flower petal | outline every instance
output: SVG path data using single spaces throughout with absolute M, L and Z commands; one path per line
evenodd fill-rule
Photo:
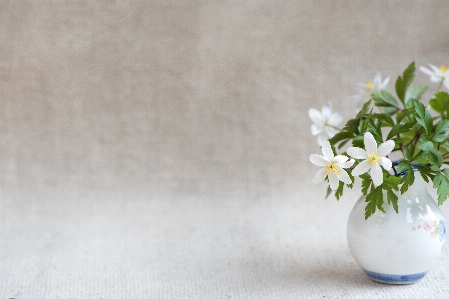
M 377 150 L 377 153 L 381 156 L 386 156 L 391 153 L 394 148 L 395 144 L 396 143 L 392 140 L 389 140 L 381 144 Z
M 370 173 L 371 177 L 373 181 L 374 186 L 376 187 L 382 184 L 383 182 L 383 175 L 382 170 L 380 166 L 375 165 L 371 168 Z
M 351 184 L 352 182 L 349 176 L 345 170 L 340 170 L 340 171 L 337 176 L 338 179 L 346 184 Z
M 366 132 L 364 135 L 364 137 L 365 149 L 368 154 L 371 152 L 377 152 L 377 144 L 373 136 L 370 132 Z
M 323 127 L 318 125 L 319 124 L 314 123 L 313 125 L 312 123 L 311 129 L 312 135 L 315 136 L 322 132 L 323 131 Z
M 432 70 L 433 70 L 433 74 L 439 74 L 441 73 L 441 69 L 438 67 L 434 65 L 430 64 L 429 65 Z
M 325 168 L 321 168 L 316 174 L 313 179 L 312 182 L 316 184 L 324 181 L 326 177 L 326 170 Z
M 443 78 L 443 74 L 441 69 L 431 64 L 428 65 L 432 68 L 434 74 L 430 75 L 430 80 L 435 83 L 441 82 Z
M 373 80 L 373 84 L 375 89 L 379 87 L 381 83 L 382 78 L 381 73 L 380 71 L 377 71 L 375 75 Z
M 338 165 L 342 163 L 345 163 L 349 158 L 346 156 L 342 155 L 338 155 L 336 156 L 335 156 L 333 160 L 331 161 L 333 161 Z
M 392 165 L 392 164 L 391 160 L 385 157 L 381 157 L 379 160 L 379 165 L 383 167 L 385 170 L 389 171 L 391 169 Z
M 430 81 L 434 83 L 438 83 L 442 81 L 444 79 L 440 76 L 434 75 L 430 77 Z
M 331 147 L 329 142 L 327 140 L 323 142 L 322 147 L 321 149 L 324 157 L 330 161 L 333 160 L 334 156 L 334 154 Z
M 320 155 L 315 154 L 311 154 L 313 155 L 310 155 L 309 160 L 314 164 L 318 166 L 326 166 L 330 161 L 324 157 Z
M 328 119 L 327 123 L 332 126 L 338 126 L 341 122 L 343 119 L 343 117 L 338 113 L 333 113 Z
M 330 138 L 331 138 L 336 135 L 339 131 L 338 130 L 334 128 L 329 126 L 325 126 L 325 129 L 326 133 L 329 137 Z
M 324 123 L 324 119 L 320 112 L 316 109 L 314 108 L 310 108 L 308 111 L 309 118 L 315 123 L 319 124 L 323 124 Z
M 365 83 L 357 83 L 357 85 L 356 86 L 360 94 L 367 94 L 372 92 L 371 88 Z
M 327 143 L 328 138 L 329 138 L 326 132 L 324 131 L 322 131 L 317 137 L 317 141 L 319 145 L 320 146 L 322 146 L 326 141 Z
M 449 91 L 449 77 L 446 77 L 446 78 L 443 83 L 447 90 L 448 89 Z
M 389 82 L 390 78 L 389 75 L 386 79 L 385 77 L 385 80 L 380 84 L 379 89 L 382 90 L 386 88 Z
M 372 164 L 365 160 L 358 164 L 352 171 L 352 175 L 354 176 L 358 176 L 362 174 L 367 172 L 372 166 Z
M 329 119 L 332 114 L 332 104 L 331 102 L 327 102 L 323 105 L 321 113 L 323 117 L 325 120 Z
M 343 168 L 348 168 L 352 166 L 354 164 L 355 160 L 353 159 L 350 160 L 346 162 L 341 164 L 336 164 L 339 166 Z
M 335 191 L 335 189 L 336 191 L 339 185 L 339 180 L 336 175 L 331 175 L 329 176 L 328 176 L 330 187 L 331 189 Z
M 350 147 L 347 149 L 347 153 L 352 157 L 358 159 L 366 159 L 367 157 L 367 153 L 365 150 L 358 147 Z
M 429 76 L 435 75 L 434 74 L 434 72 L 427 68 L 422 66 L 419 67 L 420 71 Z

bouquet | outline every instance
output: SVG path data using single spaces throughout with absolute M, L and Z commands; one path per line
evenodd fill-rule
M 431 182 L 437 193 L 439 206 L 449 197 L 449 168 L 445 168 L 444 164 L 449 164 L 449 136 L 445 135 L 449 128 L 449 94 L 441 90 L 443 86 L 449 91 L 449 67 L 444 65 L 439 66 L 420 67 L 421 71 L 430 77 L 431 82 L 438 83 L 437 89 L 429 101 L 424 102 L 422 98 L 428 87 L 427 85 L 412 86 L 415 73 L 415 64 L 413 61 L 395 81 L 395 95 L 386 90 L 390 78 L 383 79 L 380 73 L 376 74 L 373 82 L 358 85 L 360 93 L 353 98 L 361 102 L 354 118 L 348 120 L 342 129 L 338 127 L 342 120 L 341 115 L 333 112 L 331 103 L 327 103 L 322 107 L 321 112 L 313 108 L 309 110 L 309 116 L 313 122 L 311 132 L 317 137 L 323 155 L 312 154 L 309 160 L 320 168 L 313 179 L 313 183 L 328 182 L 327 197 L 333 192 L 338 200 L 342 195 L 345 187 L 353 188 L 356 176 L 361 180 L 361 192 L 366 197 L 365 220 L 378 210 L 385 212 L 383 205 L 388 202 L 398 213 L 398 193 L 404 194 L 415 181 L 415 170 L 419 173 L 426 182 Z

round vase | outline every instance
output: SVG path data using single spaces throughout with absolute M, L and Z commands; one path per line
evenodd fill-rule
M 347 228 L 347 238 L 350 251 L 357 263 L 371 279 L 379 282 L 391 284 L 407 284 L 416 282 L 422 279 L 440 257 L 443 246 L 445 242 L 446 226 L 442 213 L 435 201 L 427 191 L 426 184 L 419 173 L 415 171 L 415 181 L 403 195 L 397 193 L 398 199 L 398 214 L 391 205 L 386 203 L 383 206 L 386 212 L 377 211 L 366 220 L 364 216 L 366 203 L 363 196 L 356 203 L 349 216 Z

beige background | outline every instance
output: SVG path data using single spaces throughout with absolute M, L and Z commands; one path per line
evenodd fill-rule
M 355 189 L 340 201 L 324 200 L 325 186 L 316 187 L 310 181 L 316 170 L 307 157 L 319 149 L 311 133 L 307 110 L 329 101 L 348 120 L 356 105 L 348 99 L 357 92 L 356 83 L 370 81 L 378 70 L 391 77 L 389 88 L 392 92 L 395 79 L 412 60 L 420 65 L 449 63 L 449 3 L 445 1 L 218 1 L 1 1 L 0 8 L 0 175 L 1 188 L 0 295 L 21 298 L 126 298 L 276 298 L 323 297 L 344 298 L 403 296 L 432 294 L 433 299 L 448 294 L 447 276 L 449 265 L 446 251 L 441 265 L 417 286 L 393 289 L 367 281 L 352 259 L 345 243 L 345 222 L 358 193 Z M 415 78 L 421 84 L 431 82 L 420 72 Z

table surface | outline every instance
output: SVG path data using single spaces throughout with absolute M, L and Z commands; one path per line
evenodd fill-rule
M 47 190 L 28 192 L 3 192 L 1 202 L 0 297 L 5 298 L 368 298 L 445 298 L 449 296 L 448 274 L 449 262 L 447 248 L 443 252 L 442 258 L 422 281 L 412 285 L 394 286 L 377 283 L 370 280 L 355 263 L 346 244 L 345 234 L 346 220 L 357 194 L 353 191 L 347 194 L 338 202 L 334 199 L 324 199 L 321 190 L 303 187 L 305 191 L 295 196 L 278 194 L 275 199 L 248 200 L 244 194 L 229 194 L 220 200 L 200 197 L 150 200 L 145 193 L 91 192 L 74 196 L 74 192 Z

